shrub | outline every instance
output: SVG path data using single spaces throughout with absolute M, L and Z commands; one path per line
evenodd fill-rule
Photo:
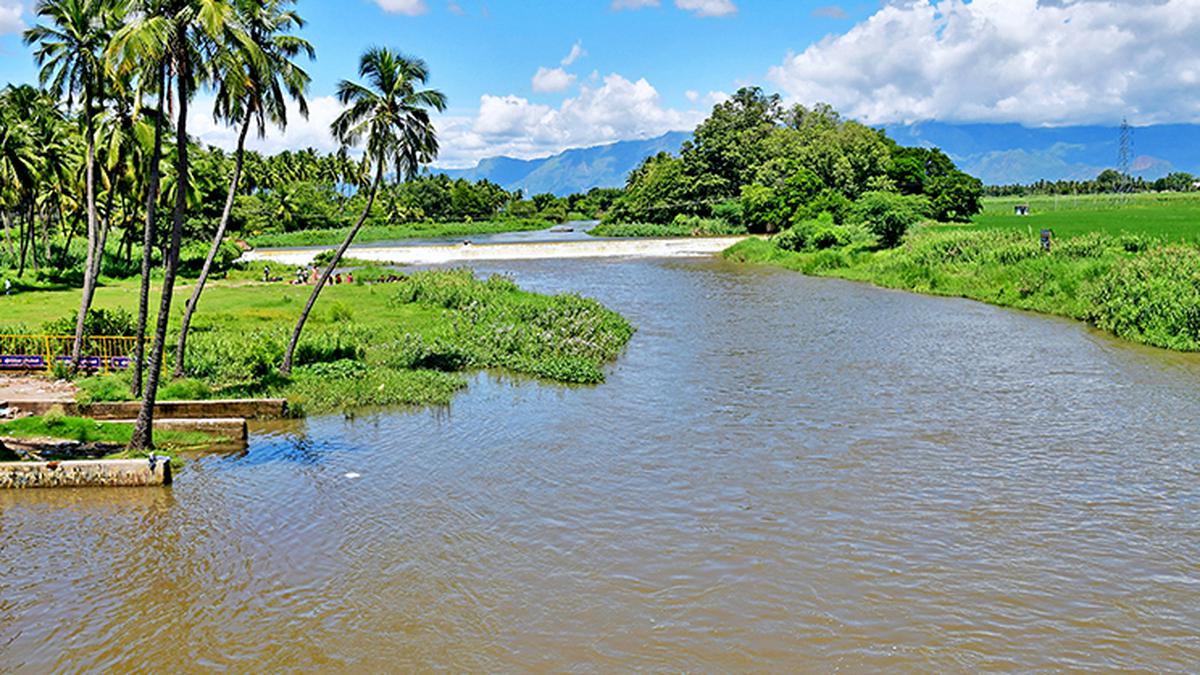
M 744 228 L 744 215 L 743 206 L 740 200 L 729 200 L 720 203 L 713 207 L 713 217 L 734 226 L 739 226 Z
M 136 334 L 136 327 L 133 317 L 123 309 L 108 310 L 100 308 L 94 308 L 89 310 L 84 322 L 84 336 L 132 336 Z M 44 324 L 43 329 L 45 333 L 52 335 L 74 335 L 75 331 L 78 311 L 67 316 Z
M 898 194 L 886 192 L 869 192 L 862 195 L 854 205 L 853 216 L 856 221 L 865 224 L 877 238 L 880 246 L 887 248 L 893 248 L 898 245 L 909 229 L 923 220 L 922 210 L 924 201 L 913 197 L 905 197 Z
M 76 395 L 76 402 L 82 405 L 103 402 L 121 402 L 135 400 L 130 391 L 130 384 L 127 373 L 117 375 L 113 374 L 82 379 L 77 382 L 78 391 Z
M 1097 326 L 1122 337 L 1161 347 L 1200 352 L 1200 250 L 1191 247 L 1173 246 L 1155 249 L 1119 263 L 1093 285 L 1087 295 L 1093 307 L 1091 318 Z
M 330 307 L 330 318 L 332 322 L 348 322 L 353 321 L 354 312 L 349 305 L 339 301 L 334 301 Z
M 199 275 L 211 247 L 211 242 L 205 241 L 196 241 L 184 246 L 180 252 L 179 271 L 181 275 L 191 277 Z M 237 245 L 229 241 L 224 241 L 220 245 L 211 270 L 213 274 L 221 273 L 231 268 L 234 262 L 241 257 L 242 251 Z
M 183 379 L 170 382 L 159 390 L 159 400 L 190 401 L 206 400 L 212 398 L 213 392 L 212 388 L 202 380 L 194 379 Z

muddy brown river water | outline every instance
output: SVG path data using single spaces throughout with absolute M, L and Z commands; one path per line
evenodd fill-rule
M 1200 359 L 1123 344 L 1075 323 L 984 306 L 705 260 L 561 261 L 488 264 L 536 291 L 583 291 L 628 316 L 640 329 L 603 387 L 567 388 L 480 373 L 448 410 L 396 411 L 259 428 L 246 452 L 196 460 L 168 490 L 53 491 L 0 494 L 0 671 L 410 671 L 414 670 L 755 671 L 1198 670 L 1200 654 Z

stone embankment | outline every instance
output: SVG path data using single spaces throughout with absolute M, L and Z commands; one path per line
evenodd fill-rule
M 118 460 L 101 460 L 0 463 L 0 489 L 62 488 L 69 487 L 141 487 L 170 485 L 172 481 L 171 463 L 167 458 L 152 457 L 148 459 Z

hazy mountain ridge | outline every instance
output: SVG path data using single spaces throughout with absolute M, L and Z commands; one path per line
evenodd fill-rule
M 1088 179 L 1117 164 L 1120 130 L 1116 127 L 1087 126 L 1046 128 L 1029 128 L 1014 124 L 960 124 L 929 122 L 907 125 L 884 126 L 890 136 L 903 145 L 941 147 L 962 169 L 992 185 L 1034 182 L 1038 180 Z M 509 190 L 523 189 L 527 195 L 550 192 L 560 196 L 597 187 L 622 187 L 628 174 L 647 157 L 662 151 L 677 153 L 691 132 L 672 132 L 652 139 L 628 141 L 588 148 L 572 149 L 547 158 L 525 160 L 503 157 L 485 159 L 472 169 L 439 170 L 453 178 L 487 179 Z M 1200 125 L 1160 125 L 1133 129 L 1133 173 L 1150 180 L 1178 170 L 1200 175 Z
M 561 196 L 577 192 L 585 192 L 594 187 L 624 187 L 627 175 L 646 158 L 660 152 L 678 153 L 683 143 L 692 136 L 690 132 L 670 132 L 661 136 L 644 140 L 623 141 L 606 145 L 568 150 L 547 158 L 524 160 L 505 157 L 485 159 L 474 168 L 453 170 L 434 170 L 454 178 L 465 178 L 472 181 L 486 179 L 496 183 L 509 190 L 522 189 L 527 194 L 552 193 Z

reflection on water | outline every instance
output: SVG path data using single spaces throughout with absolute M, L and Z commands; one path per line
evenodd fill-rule
M 706 261 L 544 261 L 490 266 L 539 291 L 584 291 L 627 315 L 640 329 L 604 387 L 564 388 L 479 374 L 448 410 L 383 413 L 256 428 L 249 451 L 194 461 L 170 490 L 0 493 L 0 670 L 210 668 L 404 670 L 441 666 L 455 669 L 654 670 L 1107 669 L 1193 670 L 1200 659 L 1200 470 L 1195 431 L 1200 420 L 1200 360 L 1119 343 L 1072 323 L 955 300 L 929 298 Z

